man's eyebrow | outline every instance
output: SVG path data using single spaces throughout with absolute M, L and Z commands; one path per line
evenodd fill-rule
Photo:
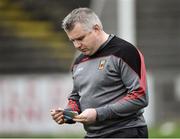
M 84 38 L 86 36 L 84 35 L 78 37 L 77 38 L 71 39 L 68 40 L 72 41 L 79 40 Z

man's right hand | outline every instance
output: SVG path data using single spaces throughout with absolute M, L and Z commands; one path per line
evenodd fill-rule
M 64 118 L 63 111 L 62 111 L 59 109 L 52 109 L 51 112 L 52 119 L 57 123 L 60 124 L 64 124 L 65 122 Z

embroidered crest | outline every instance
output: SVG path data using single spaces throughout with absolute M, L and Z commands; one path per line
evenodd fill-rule
M 99 70 L 103 70 L 105 66 L 106 60 L 104 59 L 102 60 L 100 60 L 99 67 L 98 68 Z

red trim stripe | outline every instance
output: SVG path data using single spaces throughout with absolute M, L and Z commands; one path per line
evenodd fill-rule
M 132 92 L 122 99 L 127 100 L 132 100 L 137 99 L 145 95 L 146 91 L 147 84 L 146 83 L 146 71 L 145 64 L 143 56 L 140 51 L 138 51 L 140 56 L 141 62 L 141 76 L 139 77 L 141 77 L 139 81 L 140 85 L 140 87 L 136 90 Z
M 72 110 L 73 111 L 81 112 L 80 111 L 78 104 L 77 105 L 76 101 L 70 99 L 68 103 L 68 105 Z

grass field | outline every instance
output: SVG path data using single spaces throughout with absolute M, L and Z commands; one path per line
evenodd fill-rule
M 167 123 L 167 124 L 162 125 L 152 128 L 149 129 L 149 137 L 152 138 L 180 138 L 180 125 L 178 124 L 174 125 L 176 124 Z

